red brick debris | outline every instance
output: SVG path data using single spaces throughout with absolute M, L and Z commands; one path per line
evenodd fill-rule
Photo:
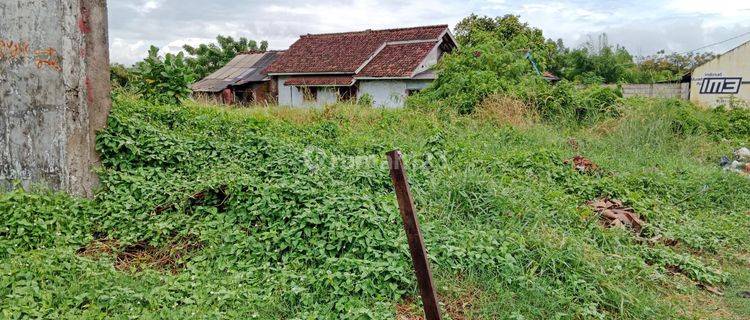
M 580 172 L 585 173 L 596 171 L 599 167 L 589 159 L 579 155 L 577 155 L 572 158 L 564 161 L 565 164 L 572 164 L 574 168 Z

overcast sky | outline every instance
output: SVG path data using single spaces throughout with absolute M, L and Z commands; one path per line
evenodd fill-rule
M 611 0 L 593 1 L 571 0 L 560 1 L 474 0 L 426 0 L 422 1 L 368 0 L 265 1 L 261 0 L 109 0 L 110 45 L 112 61 L 129 64 L 142 59 L 151 44 L 171 52 L 179 51 L 183 43 L 195 44 L 212 41 L 219 34 L 268 41 L 271 49 L 285 49 L 302 34 L 441 24 L 449 24 L 452 29 L 459 20 L 472 13 L 491 16 L 516 14 L 533 26 L 541 28 L 547 38 L 562 38 L 568 46 L 579 46 L 589 35 L 607 32 L 611 43 L 619 43 L 636 55 L 648 55 L 664 49 L 670 52 L 682 52 L 727 39 L 750 31 L 750 0 L 679 0 L 645 1 Z M 706 50 L 720 53 L 750 39 L 750 34 Z

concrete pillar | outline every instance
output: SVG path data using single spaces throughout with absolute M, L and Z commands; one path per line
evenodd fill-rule
M 8 189 L 18 180 L 25 188 L 35 183 L 81 196 L 91 196 L 98 179 L 92 170 L 98 163 L 95 147 L 95 133 L 105 126 L 110 107 L 109 58 L 107 38 L 107 13 L 105 0 L 0 0 L 0 189 Z

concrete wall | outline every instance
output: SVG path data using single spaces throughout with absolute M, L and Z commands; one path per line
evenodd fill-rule
M 287 106 L 289 107 L 298 106 L 298 107 L 302 105 L 302 96 L 300 92 L 293 86 L 286 86 L 285 81 L 289 79 L 289 77 L 279 76 L 277 80 L 278 94 L 278 104 L 282 106 Z
M 0 89 L 0 190 L 10 187 L 18 180 L 25 188 L 35 183 L 82 196 L 91 196 L 98 180 L 91 170 L 98 162 L 94 146 L 95 131 L 105 126 L 110 106 L 109 67 L 107 37 L 106 0 L 1 0 L 0 5 Z
M 742 45 L 696 68 L 693 72 L 690 93 L 690 99 L 694 102 L 709 107 L 714 107 L 722 105 L 737 107 L 748 107 L 748 102 L 750 102 L 750 42 L 747 42 Z
M 688 83 L 658 83 L 656 84 L 624 84 L 620 85 L 612 84 L 605 84 L 604 87 L 615 88 L 620 87 L 625 98 L 638 96 L 642 97 L 661 98 L 671 98 L 687 100 L 689 96 L 690 84 Z M 577 85 L 578 88 L 585 88 L 587 85 Z
M 660 83 L 656 84 L 625 84 L 621 85 L 624 98 L 637 96 L 659 98 L 665 98 L 688 99 L 689 89 L 689 83 Z
M 396 108 L 403 107 L 405 99 L 407 95 L 407 90 L 420 90 L 426 87 L 432 81 L 428 80 L 358 80 L 359 88 L 356 95 L 358 99 L 367 94 L 371 95 L 374 101 L 373 106 L 377 107 Z
M 420 90 L 426 87 L 432 80 L 397 80 L 360 80 L 354 85 L 358 86 L 357 93 L 357 99 L 361 98 L 364 94 L 368 94 L 372 96 L 374 101 L 373 106 L 378 107 L 396 108 L 403 107 L 405 99 L 407 95 L 407 90 Z M 279 77 L 277 81 L 278 85 L 278 102 L 280 106 L 295 107 L 318 107 L 335 103 L 338 97 L 338 91 L 336 87 L 317 87 L 317 97 L 316 101 L 304 101 L 302 92 L 297 86 L 286 86 L 284 84 L 288 77 Z

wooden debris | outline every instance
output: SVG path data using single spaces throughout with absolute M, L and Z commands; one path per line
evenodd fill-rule
M 709 292 L 723 297 L 724 293 L 720 291 L 720 289 L 716 287 L 704 284 L 700 284 L 697 286 Z
M 600 214 L 600 220 L 605 227 L 619 227 L 631 229 L 636 233 L 639 234 L 644 227 L 645 223 L 632 208 L 624 206 L 620 200 L 613 200 L 606 198 L 586 202 L 595 211 Z

